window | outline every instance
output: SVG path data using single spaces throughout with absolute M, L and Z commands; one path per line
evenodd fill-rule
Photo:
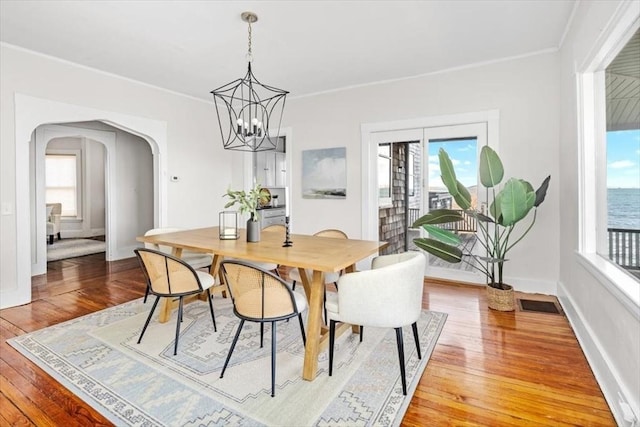
M 637 281 L 640 277 L 639 249 L 640 235 L 640 31 L 636 31 L 633 36 L 607 67 L 605 71 L 606 123 L 606 211 L 607 245 L 598 244 L 598 253 L 630 272 Z
M 46 203 L 62 203 L 62 217 L 76 217 L 80 216 L 79 209 L 79 185 L 80 167 L 79 154 L 47 154 L 45 159 L 46 199 Z
M 640 47 L 637 15 L 627 14 L 610 32 L 592 58 L 591 62 L 579 76 L 580 110 L 580 168 L 581 172 L 579 261 L 624 304 L 635 311 L 640 304 L 640 266 L 638 262 L 640 246 L 640 171 Z
M 379 144 L 378 149 L 378 192 L 379 206 L 390 206 L 392 203 L 391 187 L 392 177 L 392 161 L 391 146 L 390 142 L 385 144 Z

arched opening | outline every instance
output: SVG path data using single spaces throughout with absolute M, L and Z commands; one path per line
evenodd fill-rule
M 84 122 L 101 122 L 142 138 L 149 143 L 153 157 L 153 216 L 154 226 L 164 226 L 167 211 L 166 200 L 166 181 L 161 177 L 166 177 L 166 123 L 160 121 L 82 106 L 62 103 L 20 94 L 15 94 L 16 146 L 16 286 L 3 294 L 3 307 L 25 304 L 31 301 L 32 244 L 31 233 L 32 214 L 31 203 L 30 152 L 33 131 L 42 125 Z M 118 252 L 117 241 L 116 248 L 109 248 L 108 261 L 128 257 L 130 253 L 123 254 Z M 118 230 L 118 217 L 108 216 L 106 220 L 108 230 Z M 115 161 L 108 161 L 108 170 L 111 177 L 115 177 L 117 172 Z M 112 200 L 114 195 L 108 195 Z
M 46 202 L 56 202 L 61 200 L 46 200 L 45 161 L 47 154 L 72 152 L 77 156 L 78 177 L 76 194 L 78 199 L 77 213 L 75 217 L 64 216 L 60 224 L 61 235 L 66 238 L 86 238 L 101 234 L 105 236 L 106 247 L 105 260 L 113 260 L 131 256 L 133 248 L 137 245 L 134 238 L 142 232 L 154 227 L 153 208 L 153 158 L 149 141 L 99 121 L 39 126 L 33 134 L 31 172 L 31 203 L 32 275 L 44 274 L 47 270 L 48 250 L 52 246 L 45 243 L 46 214 L 42 214 Z M 64 241 L 65 247 L 74 241 Z

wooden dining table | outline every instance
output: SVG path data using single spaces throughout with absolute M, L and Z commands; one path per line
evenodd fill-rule
M 220 240 L 218 227 L 208 227 L 154 235 L 137 237 L 137 241 L 172 247 L 174 256 L 181 257 L 183 249 L 210 254 L 214 257 L 209 272 L 215 277 L 219 276 L 221 263 L 225 257 L 242 259 L 250 261 L 273 263 L 298 269 L 309 304 L 309 310 L 307 322 L 307 335 L 302 378 L 311 381 L 316 377 L 318 366 L 318 355 L 328 344 L 328 330 L 322 319 L 325 287 L 324 282 L 324 274 L 330 272 L 354 272 L 356 263 L 372 255 L 376 255 L 379 250 L 387 246 L 386 242 L 352 239 L 342 239 L 296 234 L 289 236 L 294 245 L 283 248 L 284 233 L 272 231 L 263 231 L 259 242 L 246 242 L 246 230 L 241 229 L 239 238 L 235 240 Z M 166 322 L 170 316 L 173 302 L 165 297 L 160 314 L 160 322 Z M 357 326 L 342 324 L 335 334 L 341 334 L 350 329 L 357 331 Z

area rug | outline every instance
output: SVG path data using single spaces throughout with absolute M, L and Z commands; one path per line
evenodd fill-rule
M 104 241 L 85 239 L 65 239 L 61 240 L 57 240 L 52 244 L 47 246 L 47 262 L 88 255 L 103 252 L 106 250 L 106 245 Z
M 418 324 L 423 359 L 418 360 L 410 327 L 405 328 L 405 352 L 408 395 L 403 397 L 394 329 L 366 328 L 362 344 L 356 334 L 346 333 L 336 340 L 333 377 L 328 377 L 328 355 L 326 350 L 320 354 L 318 375 L 312 382 L 301 379 L 304 353 L 298 321 L 279 322 L 277 326 L 276 397 L 270 397 L 271 331 L 266 325 L 264 347 L 260 347 L 259 325 L 246 323 L 223 379 L 219 375 L 238 324 L 229 299 L 215 297 L 214 304 L 218 331 L 214 332 L 207 302 L 197 301 L 185 306 L 178 355 L 173 356 L 173 340 L 176 324 L 175 310 L 169 323 L 159 324 L 155 315 L 140 345 L 135 343 L 152 303 L 137 300 L 8 340 L 11 345 L 105 416 L 116 425 L 153 426 L 310 426 L 399 425 L 444 325 L 446 314 L 424 310 Z

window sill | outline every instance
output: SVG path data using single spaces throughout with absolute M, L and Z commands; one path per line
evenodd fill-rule
M 617 299 L 640 321 L 640 284 L 621 269 L 598 254 L 592 253 L 578 253 L 578 261 Z

